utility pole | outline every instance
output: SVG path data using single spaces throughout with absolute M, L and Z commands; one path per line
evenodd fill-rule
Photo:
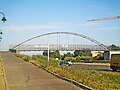
M 49 52 L 49 42 L 48 44 L 48 62 L 47 62 L 49 65 L 49 55 L 50 57 Z

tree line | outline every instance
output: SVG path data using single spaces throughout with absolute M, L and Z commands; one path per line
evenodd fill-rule
M 92 60 L 90 59 L 95 60 L 103 60 L 104 58 L 104 57 L 103 53 L 99 52 L 99 54 L 94 57 L 92 57 L 91 52 L 91 50 L 89 49 L 84 49 L 82 50 L 75 50 L 73 54 L 69 52 L 67 52 L 67 54 L 62 55 L 64 56 L 60 55 L 60 54 L 59 50 L 53 51 L 49 51 L 49 53 L 50 57 L 55 58 L 62 60 Z M 113 44 L 108 47 L 110 50 L 116 51 L 119 51 L 120 49 L 120 47 L 116 45 Z M 46 49 L 43 53 L 44 56 L 47 56 L 48 55 L 48 51 Z
M 81 50 L 75 50 L 74 53 L 67 52 L 66 54 L 62 55 L 61 56 L 59 50 L 53 51 L 51 52 L 50 50 L 49 53 L 50 57 L 55 58 L 62 60 L 92 60 L 90 59 L 98 60 L 103 59 L 103 54 L 102 53 L 98 54 L 99 55 L 94 58 L 92 58 L 91 52 L 92 51 L 88 49 L 85 49 Z M 44 56 L 47 56 L 48 55 L 48 51 L 46 49 L 43 53 Z
M 120 51 L 120 46 L 118 46 L 113 44 L 108 47 L 108 48 L 113 51 Z

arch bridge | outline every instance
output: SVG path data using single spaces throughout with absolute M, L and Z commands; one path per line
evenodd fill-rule
M 49 50 L 53 50 L 54 52 L 54 50 L 65 51 L 82 50 L 83 50 L 87 49 L 85 50 L 98 51 L 109 51 L 108 47 L 105 45 L 94 39 L 82 34 L 70 32 L 50 32 L 52 33 L 47 33 L 36 36 L 26 40 L 16 45 L 10 45 L 9 49 L 12 51 L 41 51 L 48 50 L 49 47 Z

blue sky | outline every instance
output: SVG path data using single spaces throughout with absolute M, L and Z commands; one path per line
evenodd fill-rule
M 9 46 L 9 44 L 17 44 L 31 37 L 50 32 L 61 31 L 66 31 L 78 33 L 83 34 L 95 39 L 104 44 L 107 45 L 115 44 L 120 46 L 120 34 L 119 36 L 120 30 L 120 19 L 109 20 L 103 21 L 91 22 L 87 22 L 87 20 L 91 19 L 107 17 L 116 16 L 120 15 L 120 0 L 0 0 L 0 11 L 4 12 L 8 21 L 5 23 L 0 22 L 0 30 L 1 28 L 4 34 L 1 36 L 3 37 L 2 41 L 0 43 L 0 50 L 8 50 Z M 2 15 L 0 15 L 0 18 L 2 18 Z

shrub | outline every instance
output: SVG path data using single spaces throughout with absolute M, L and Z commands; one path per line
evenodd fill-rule
M 89 56 L 88 56 L 78 56 L 74 59 L 79 60 L 89 60 L 93 58 Z
M 31 60 L 31 57 L 26 55 L 23 55 L 22 58 L 23 60 L 27 61 Z
M 81 57 L 80 56 L 76 56 L 75 59 L 76 60 L 81 60 Z
M 18 53 L 14 54 L 18 57 L 22 57 L 22 54 Z
M 74 60 L 76 59 L 73 57 L 65 57 L 64 60 L 71 60 L 69 61 Z
M 19 57 L 24 60 L 27 61 L 31 60 L 32 58 L 30 56 L 21 54 L 19 53 L 14 54 L 18 57 Z

